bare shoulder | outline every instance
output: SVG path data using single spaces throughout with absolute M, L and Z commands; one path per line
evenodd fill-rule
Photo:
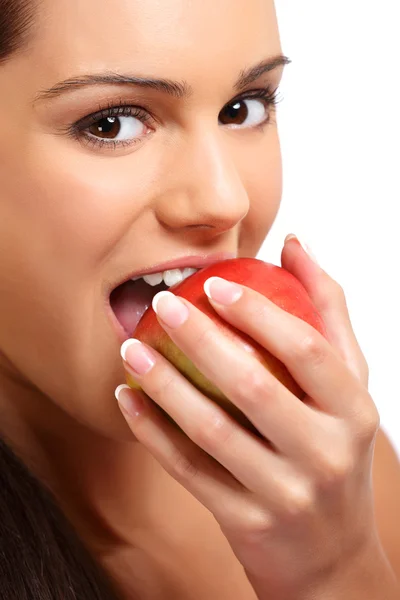
M 376 441 L 375 454 L 373 468 L 373 478 L 376 518 L 381 541 L 385 551 L 398 577 L 400 578 L 400 461 L 393 446 L 384 432 L 380 429 Z

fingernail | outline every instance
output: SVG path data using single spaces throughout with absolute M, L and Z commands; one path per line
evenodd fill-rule
M 303 241 L 297 236 L 294 234 L 290 234 L 286 236 L 284 243 L 286 244 L 289 240 L 294 239 L 296 239 L 299 243 L 303 249 L 309 256 L 313 262 L 319 266 L 319 263 L 314 253 L 311 249 L 310 246 Z
M 189 311 L 186 305 L 176 296 L 172 293 L 167 291 L 162 291 L 155 295 L 152 302 L 152 307 L 156 313 L 167 326 L 173 329 L 177 328 L 183 324 L 188 319 Z
M 119 404 L 129 415 L 134 416 L 138 416 L 141 414 L 143 407 L 143 402 L 136 396 L 132 396 L 134 395 L 124 390 L 130 390 L 129 386 L 122 384 L 117 387 L 115 391 L 115 395 L 117 400 Z
M 218 277 L 210 277 L 204 284 L 204 291 L 209 298 L 222 305 L 231 305 L 239 300 L 243 293 L 243 289 L 238 285 Z
M 151 352 L 137 339 L 131 338 L 124 342 L 121 347 L 121 355 L 123 359 L 137 375 L 145 375 L 152 369 L 155 364 L 155 358 Z

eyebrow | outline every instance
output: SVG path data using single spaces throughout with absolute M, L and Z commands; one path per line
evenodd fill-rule
M 156 79 L 139 77 L 125 74 L 120 74 L 112 72 L 107 72 L 99 74 L 92 74 L 84 75 L 67 79 L 56 84 L 50 88 L 39 91 L 35 97 L 33 103 L 58 97 L 65 93 L 91 86 L 102 85 L 128 85 L 141 87 L 155 90 L 169 95 L 176 98 L 180 99 L 189 97 L 193 92 L 191 86 L 185 81 L 175 81 L 168 79 Z M 291 63 L 290 59 L 283 55 L 278 55 L 263 61 L 241 72 L 238 79 L 234 85 L 234 89 L 239 92 L 247 86 L 257 80 L 260 76 L 277 68 Z

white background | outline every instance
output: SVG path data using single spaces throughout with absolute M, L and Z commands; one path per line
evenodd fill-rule
M 400 56 L 400 4 L 398 0 L 276 0 L 283 52 L 293 61 L 286 69 L 281 88 L 282 101 L 278 106 L 278 120 L 282 144 L 284 172 L 284 191 L 281 211 L 259 257 L 280 266 L 280 253 L 285 235 L 290 232 L 298 233 L 310 245 L 322 267 L 344 287 L 354 329 L 370 367 L 370 392 L 380 412 L 382 425 L 400 454 L 400 318 L 400 278 L 398 237 L 400 213 L 400 118 L 400 71 L 398 63 Z

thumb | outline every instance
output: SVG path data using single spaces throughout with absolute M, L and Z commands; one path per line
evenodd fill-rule
M 299 240 L 293 233 L 286 237 L 284 247 L 282 251 L 281 260 L 282 267 L 293 274 L 303 285 L 324 321 L 329 341 L 356 376 L 367 386 L 369 375 L 368 365 L 356 338 L 351 322 L 343 288 L 320 267 L 310 248 Z

